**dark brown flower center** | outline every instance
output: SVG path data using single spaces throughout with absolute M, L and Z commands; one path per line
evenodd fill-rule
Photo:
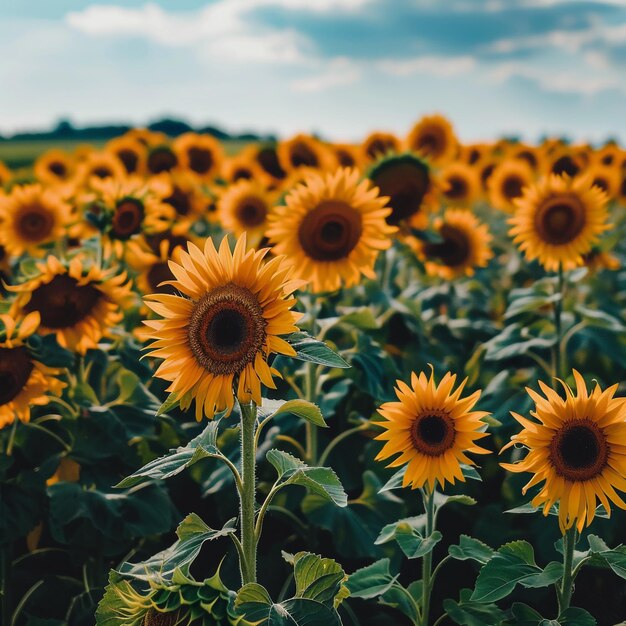
M 472 165 L 476 163 L 477 163 L 481 156 L 481 151 L 476 148 L 472 148 L 469 153 L 467 159 L 468 164 Z
M 275 179 L 282 179 L 286 177 L 286 173 L 280 165 L 278 157 L 275 148 L 271 146 L 266 146 L 257 152 L 256 159 L 260 166 Z
M 523 150 L 517 154 L 517 158 L 525 161 L 535 170 L 538 164 L 536 155 L 532 151 L 528 150 Z
M 102 296 L 102 292 L 92 285 L 79 285 L 76 279 L 66 274 L 56 275 L 49 283 L 42 284 L 33 291 L 31 298 L 25 308 L 27 312 L 36 311 L 40 313 L 42 326 L 52 329 L 59 329 L 72 327 L 89 315 L 92 310 Z
M 381 156 L 390 151 L 394 150 L 397 144 L 390 138 L 386 139 L 382 138 L 375 138 L 369 142 L 366 149 L 366 153 L 371 159 L 375 159 Z
M 248 364 L 252 363 L 264 344 L 266 337 L 266 321 L 261 307 L 256 296 L 246 288 L 230 283 L 224 286 L 216 288 L 197 302 L 191 316 L 188 332 L 189 344 L 196 359 L 206 370 L 215 375 L 240 374 Z
M 585 208 L 576 197 L 567 195 L 550 198 L 539 207 L 535 216 L 535 224 L 536 230 L 541 239 L 550 244 L 557 245 L 562 245 L 572 242 L 583 230 L 586 223 Z
M 583 481 L 591 479 L 601 474 L 608 462 L 609 448 L 605 434 L 596 423 L 588 419 L 568 421 L 554 436 L 549 447 L 550 460 L 557 474 L 571 481 Z
M 305 142 L 297 142 L 290 147 L 289 159 L 293 167 L 299 167 L 304 166 L 315 167 L 319 167 L 319 160 L 315 151 Z
M 122 163 L 128 173 L 133 173 L 137 171 L 138 164 L 139 160 L 139 155 L 133 150 L 129 148 L 124 148 L 117 151 L 116 154 L 119 159 Z
M 267 207 L 265 203 L 262 199 L 253 196 L 249 196 L 242 199 L 239 203 L 236 209 L 237 218 L 242 225 L 248 227 L 254 227 L 263 224 L 267 215 Z
M 434 258 L 446 266 L 453 267 L 464 264 L 469 258 L 471 247 L 467 234 L 462 230 L 448 224 L 443 224 L 439 230 L 439 234 L 443 241 L 436 243 L 425 243 L 424 250 L 427 257 Z
M 483 188 L 486 188 L 489 180 L 495 168 L 495 163 L 489 163 L 481 169 L 480 174 L 481 181 L 483 185 Z
M 299 227 L 298 234 L 300 243 L 305 253 L 311 258 L 317 261 L 335 261 L 347 257 L 357 245 L 361 237 L 362 231 L 362 218 L 360 213 L 348 204 L 341 201 L 329 200 L 321 203 L 306 214 Z
M 191 207 L 190 195 L 177 186 L 173 186 L 172 192 L 168 197 L 164 199 L 164 202 L 172 206 L 178 215 L 185 216 L 189 214 Z
M 413 146 L 412 147 L 415 151 L 423 155 L 436 158 L 443 153 L 446 147 L 446 140 L 444 131 L 437 127 L 432 127 L 423 132 L 417 137 Z
M 416 160 L 398 160 L 394 159 L 382 164 L 374 171 L 370 177 L 372 181 L 379 189 L 380 195 L 390 197 L 388 204 L 392 209 L 392 213 L 385 219 L 389 224 L 396 225 L 420 212 L 424 198 L 431 186 L 430 173 L 427 165 Z
M 607 154 L 603 156 L 601 160 L 602 164 L 608 166 L 612 164 L 614 160 L 614 155 L 612 154 Z
M 102 165 L 94 167 L 91 171 L 91 175 L 96 177 L 102 179 L 108 178 L 113 176 L 111 169 L 106 166 Z
M 177 165 L 178 161 L 176 156 L 170 148 L 166 146 L 161 146 L 153 149 L 149 154 L 147 164 L 149 171 L 154 174 L 172 170 Z
M 522 196 L 522 190 L 524 185 L 524 181 L 516 174 L 511 174 L 506 176 L 502 184 L 502 192 L 505 197 L 509 200 Z
M 174 276 L 170 269 L 167 261 L 154 263 L 147 272 L 147 279 L 149 284 L 154 293 L 167 293 L 176 294 L 176 289 L 171 285 L 161 285 L 162 282 L 174 280 Z
M 347 150 L 341 148 L 336 150 L 336 155 L 339 163 L 341 167 L 352 167 L 356 164 L 354 156 Z
M 606 192 L 608 192 L 609 188 L 609 184 L 608 180 L 604 177 L 603 177 L 599 175 L 593 179 L 592 185 L 597 187 Z
M 456 433 L 452 419 L 446 411 L 433 411 L 422 415 L 418 416 L 413 423 L 411 429 L 411 436 L 414 447 L 422 453 L 428 456 L 440 456 L 453 446 L 456 437 Z
M 554 174 L 561 175 L 565 174 L 571 177 L 575 176 L 579 173 L 580 169 L 579 165 L 575 161 L 571 156 L 567 155 L 561 157 L 554 162 L 552 166 L 552 171 Z
M 240 166 L 233 171 L 232 176 L 232 181 L 245 180 L 249 180 L 253 178 L 253 174 L 251 170 L 244 166 Z
M 144 616 L 142 626 L 178 626 L 180 618 L 179 610 L 165 613 L 158 611 L 151 607 Z
M 453 175 L 447 178 L 448 188 L 445 194 L 447 198 L 454 200 L 460 200 L 466 197 L 468 192 L 468 184 L 466 179 L 459 175 Z
M 57 177 L 63 179 L 67 176 L 67 170 L 66 166 L 63 162 L 57 161 L 51 161 L 48 166 L 48 170 L 53 173 Z
M 30 358 L 28 351 L 24 346 L 14 348 L 0 348 L 0 406 L 8 403 L 15 399 L 20 393 L 28 381 L 34 366 Z
M 16 227 L 21 237 L 27 241 L 38 242 L 43 240 L 50 235 L 54 227 L 55 222 L 53 214 L 40 205 L 33 205 L 21 210 L 16 221 Z
M 187 150 L 187 152 L 189 163 L 189 168 L 193 171 L 199 174 L 205 174 L 210 171 L 214 163 L 213 153 L 209 149 L 198 147 L 192 147 Z
M 144 215 L 144 209 L 143 205 L 139 200 L 132 198 L 126 198 L 119 202 L 114 213 L 112 221 L 112 230 L 116 237 L 120 239 L 126 239 L 140 231 L 142 222 Z

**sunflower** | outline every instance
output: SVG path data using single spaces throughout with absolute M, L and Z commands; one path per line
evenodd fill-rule
M 132 175 L 134 174 L 141 175 L 145 174 L 147 151 L 146 146 L 139 139 L 126 135 L 124 136 L 115 138 L 109 141 L 105 146 L 105 151 L 114 155 L 123 165 L 127 174 Z
M 79 255 L 65 263 L 53 256 L 48 256 L 46 262 L 37 263 L 38 275 L 21 284 L 7 287 L 11 292 L 16 292 L 17 296 L 11 307 L 11 314 L 15 316 L 35 312 L 39 314 L 41 320 L 38 332 L 43 335 L 54 334 L 60 346 L 84 355 L 89 348 L 96 348 L 101 338 L 111 336 L 111 328 L 123 320 L 123 308 L 130 295 L 130 284 L 126 282 L 126 273 L 116 274 L 115 268 L 105 272 L 95 266 L 87 267 Z
M 172 146 L 177 156 L 181 168 L 192 173 L 205 180 L 209 180 L 215 177 L 220 171 L 224 157 L 224 153 L 221 143 L 215 138 L 207 134 L 202 135 L 191 132 L 180 135 L 175 139 Z
M 427 225 L 429 213 L 438 206 L 438 189 L 430 167 L 426 162 L 411 154 L 389 156 L 376 163 L 369 172 L 368 177 L 375 186 L 379 188 L 380 194 L 389 197 L 388 205 L 392 208 L 387 218 L 388 224 L 397 225 L 407 223 L 416 228 L 423 228 Z
M 487 224 L 481 224 L 476 216 L 467 210 L 457 209 L 448 209 L 443 216 L 435 221 L 434 229 L 442 241 L 436 243 L 420 241 L 418 245 L 418 253 L 424 261 L 427 272 L 431 275 L 451 279 L 464 275 L 471 276 L 477 267 L 485 267 L 493 255 L 490 245 L 491 238 Z
M 135 280 L 141 294 L 164 293 L 175 294 L 176 290 L 169 281 L 174 281 L 175 277 L 169 266 L 169 259 L 179 260 L 179 253 L 188 241 L 185 237 L 161 237 L 158 246 L 150 245 L 148 241 L 144 241 L 142 245 L 131 246 L 126 257 L 127 264 L 139 273 Z
M 105 257 L 114 254 L 119 258 L 123 256 L 126 242 L 140 235 L 161 232 L 169 227 L 175 216 L 174 208 L 165 202 L 172 189 L 165 178 L 156 178 L 147 182 L 138 177 L 130 177 L 121 181 L 110 180 L 94 182 L 94 197 L 87 211 L 94 215 L 94 219 L 99 223 L 102 231 Z
M 218 209 L 222 225 L 224 229 L 238 236 L 246 232 L 248 239 L 248 245 L 255 247 L 260 243 L 265 233 L 269 213 L 277 198 L 275 193 L 269 192 L 260 184 L 252 181 L 242 180 L 229 186 L 218 199 Z
M 10 169 L 0 160 L 0 193 L 2 187 L 7 184 L 12 177 L 12 173 Z
M 242 151 L 241 156 L 248 156 L 253 160 L 258 163 L 261 168 L 273 179 L 277 181 L 283 180 L 287 174 L 280 162 L 276 145 L 272 144 L 264 144 L 260 146 L 252 145 Z
M 395 153 L 402 151 L 403 147 L 400 139 L 391 133 L 379 132 L 373 132 L 364 140 L 361 148 L 364 161 L 374 161 L 390 152 Z
M 51 188 L 45 188 L 39 184 L 14 186 L 10 194 L 0 197 L 0 222 L 3 226 L 0 230 L 0 243 L 8 255 L 18 256 L 26 252 L 37 257 L 41 245 L 63 238 L 71 218 L 71 208 L 57 191 Z
M 467 206 L 472 204 L 478 197 L 481 191 L 481 182 L 474 168 L 460 161 L 456 161 L 444 167 L 440 173 L 439 178 L 442 189 L 442 194 L 447 204 L 453 206 Z
M 510 213 L 515 210 L 515 200 L 522 196 L 524 188 L 532 184 L 535 179 L 535 175 L 532 169 L 526 161 L 516 158 L 507 159 L 495 166 L 487 182 L 490 203 L 496 208 Z
M 560 176 L 574 177 L 581 173 L 584 168 L 584 163 L 580 156 L 569 148 L 563 148 L 552 153 L 545 168 L 545 174 L 551 173 Z
M 588 268 L 590 272 L 598 272 L 602 270 L 615 270 L 620 269 L 621 263 L 619 259 L 608 251 L 605 251 L 595 246 L 591 251 L 583 255 L 583 259 L 584 265 Z
M 506 157 L 510 159 L 520 160 L 527 163 L 530 168 L 535 172 L 541 171 L 543 167 L 543 156 L 539 150 L 532 146 L 521 143 L 516 143 L 507 150 Z
M 466 453 L 487 454 L 491 452 L 478 446 L 476 441 L 487 436 L 485 423 L 481 421 L 489 413 L 473 410 L 482 392 L 478 391 L 467 397 L 461 397 L 467 378 L 453 391 L 457 376 L 448 372 L 437 386 L 432 370 L 429 379 L 424 372 L 411 374 L 411 387 L 398 379 L 396 390 L 398 401 L 384 403 L 378 411 L 386 421 L 377 423 L 386 430 L 375 438 L 386 442 L 375 460 L 384 460 L 396 454 L 401 454 L 388 467 L 407 465 L 403 480 L 403 487 L 411 485 L 414 490 L 426 486 L 433 492 L 438 481 L 443 489 L 447 480 L 453 485 L 456 479 L 464 481 L 461 464 L 476 465 Z
M 167 135 L 164 133 L 151 130 L 144 128 L 132 128 L 121 137 L 135 139 L 147 147 L 154 146 L 167 143 L 168 139 Z
M 362 158 L 358 147 L 351 144 L 332 144 L 331 148 L 334 153 L 337 162 L 340 167 L 360 167 L 362 160 Z
M 459 146 L 459 152 L 458 159 L 470 165 L 474 165 L 486 157 L 491 153 L 491 147 L 489 144 L 468 144 Z
M 30 407 L 35 406 L 42 406 L 49 403 L 51 395 L 59 395 L 66 384 L 58 379 L 59 370 L 49 368 L 37 361 L 27 345 L 27 339 L 36 332 L 40 321 L 39 313 L 33 312 L 21 318 L 16 318 L 10 315 L 0 315 L 0 429 L 14 422 L 16 417 L 23 422 L 30 421 Z
M 64 182 L 71 178 L 74 170 L 75 164 L 72 156 L 60 150 L 53 149 L 46 152 L 37 158 L 34 164 L 34 173 L 36 178 L 41 182 L 45 184 L 52 184 Z
M 302 167 L 312 167 L 323 171 L 330 170 L 336 167 L 337 163 L 331 150 L 325 145 L 313 137 L 305 134 L 300 134 L 290 139 L 282 142 L 278 146 L 277 152 L 279 161 L 282 169 L 286 172 Z
M 87 185 L 91 184 L 94 180 L 103 179 L 120 179 L 124 178 L 126 171 L 122 162 L 113 154 L 109 152 L 91 152 L 81 161 L 77 167 L 76 179 L 79 184 Z
M 195 397 L 195 418 L 200 421 L 203 414 L 212 419 L 216 411 L 231 411 L 234 404 L 233 385 L 240 402 L 261 404 L 261 383 L 271 388 L 276 388 L 271 376 L 280 374 L 266 363 L 270 353 L 295 355 L 293 348 L 279 336 L 298 331 L 295 323 L 301 315 L 290 310 L 297 303 L 291 294 L 305 283 L 291 278 L 292 270 L 283 257 L 277 257 L 264 264 L 268 249 L 246 251 L 246 240 L 244 235 L 238 239 L 233 254 L 230 250 L 227 237 L 223 238 L 218 252 L 210 238 L 206 240 L 203 251 L 190 242 L 187 252 L 180 252 L 180 263 L 170 262 L 170 267 L 177 279 L 171 283 L 182 295 L 155 294 L 147 297 L 146 304 L 164 319 L 144 321 L 150 330 L 146 335 L 153 340 L 150 356 L 164 359 L 154 375 L 172 383 L 166 390 L 176 394 L 185 410 Z
M 572 269 L 582 264 L 582 255 L 590 251 L 592 247 L 598 240 L 600 234 L 609 228 L 607 224 L 606 194 L 600 189 L 591 185 L 590 180 L 586 177 L 571 179 L 552 175 L 525 189 L 523 195 L 516 201 L 517 211 L 509 221 L 511 225 L 510 234 L 529 260 L 537 259 L 549 271 L 556 271 L 560 264 L 564 270 Z
M 609 143 L 593 153 L 592 157 L 592 161 L 594 164 L 598 164 L 606 166 L 610 166 L 614 165 L 621 166 L 626 154 L 622 148 L 616 143 Z
M 151 146 L 148 153 L 146 165 L 149 174 L 153 175 L 171 171 L 179 165 L 179 159 L 177 155 L 169 145 L 165 143 L 162 143 L 155 146 Z
M 233 157 L 228 158 L 223 161 L 221 171 L 221 177 L 226 181 L 232 183 L 241 180 L 255 180 L 268 185 L 274 179 L 265 172 L 258 162 L 252 158 L 250 151 L 244 151 Z
M 579 532 L 594 519 L 598 499 L 609 515 L 611 510 L 609 500 L 621 508 L 626 508 L 626 503 L 616 494 L 615 489 L 626 490 L 626 451 L 623 444 L 626 437 L 626 403 L 623 398 L 614 398 L 618 383 L 602 391 L 597 382 L 590 394 L 581 375 L 574 369 L 573 374 L 576 384 L 576 395 L 564 381 L 565 400 L 540 380 L 539 385 L 545 396 L 526 388 L 535 404 L 535 410 L 529 414 L 537 421 L 532 421 L 512 412 L 512 416 L 524 427 L 521 432 L 513 436 L 503 450 L 518 443 L 529 449 L 523 460 L 510 464 L 502 463 L 503 467 L 512 472 L 528 472 L 535 474 L 522 490 L 524 495 L 531 486 L 546 481 L 532 501 L 533 506 L 542 506 L 546 516 L 554 504 L 559 501 L 559 522 L 562 533 L 575 524 Z
M 396 230 L 384 221 L 391 211 L 386 205 L 387 200 L 367 180 L 359 181 L 359 171 L 349 169 L 339 169 L 336 173 L 317 174 L 310 176 L 304 184 L 299 185 L 285 197 L 285 206 L 276 206 L 271 215 L 267 236 L 274 245 L 273 251 L 277 254 L 284 254 L 295 268 L 297 276 L 310 280 L 313 292 L 332 291 L 338 289 L 343 281 L 346 287 L 357 284 L 362 274 L 370 278 L 376 278 L 373 268 L 378 252 L 391 246 L 390 235 Z
M 618 194 L 620 186 L 621 180 L 620 170 L 615 166 L 609 166 L 601 164 L 595 164 L 588 167 L 585 171 L 584 175 L 590 179 L 592 185 L 599 188 L 605 192 L 610 199 L 614 199 Z
M 160 193 L 163 203 L 172 207 L 176 213 L 175 217 L 178 223 L 183 223 L 189 226 L 199 218 L 205 211 L 207 204 L 207 197 L 198 183 L 196 178 L 192 173 L 185 171 L 174 171 L 161 174 L 161 179 L 169 188 L 167 193 Z
M 458 142 L 450 122 L 444 117 L 440 115 L 433 115 L 424 117 L 414 125 L 407 138 L 408 149 L 428 159 L 430 163 L 439 165 L 447 163 L 455 157 L 458 149 Z

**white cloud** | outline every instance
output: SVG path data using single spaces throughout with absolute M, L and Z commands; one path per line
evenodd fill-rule
M 423 56 L 412 59 L 388 59 L 379 61 L 376 65 L 381 71 L 397 76 L 406 76 L 417 73 L 428 74 L 439 76 L 451 76 L 473 70 L 476 66 L 476 61 L 472 56 L 464 56 L 451 57 L 429 56 Z
M 292 89 L 297 92 L 311 93 L 324 91 L 333 87 L 350 85 L 358 81 L 361 76 L 361 70 L 358 65 L 346 58 L 341 57 L 331 60 L 322 72 L 316 75 L 296 80 L 292 82 Z

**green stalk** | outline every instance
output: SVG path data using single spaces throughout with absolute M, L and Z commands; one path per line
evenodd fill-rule
M 564 557 L 563 555 L 564 569 L 560 591 L 557 595 L 559 602 L 559 615 L 561 615 L 564 611 L 570 607 L 572 593 L 573 591 L 573 562 L 574 552 L 577 540 L 576 535 L 576 529 L 574 525 L 573 527 L 567 530 L 563 538 L 563 545 Z
M 559 264 L 558 275 L 558 284 L 557 288 L 561 298 L 554 304 L 554 319 L 556 338 L 554 353 L 554 377 L 562 377 L 563 373 L 562 369 L 563 363 L 561 346 L 562 340 L 562 328 L 561 317 L 563 305 L 564 289 L 564 276 L 562 264 Z
M 316 425 L 307 421 L 305 426 L 306 430 L 306 459 L 313 466 L 317 465 L 318 449 L 318 429 Z M 317 371 L 317 364 L 310 362 L 306 363 L 306 400 L 313 403 L 316 403 Z
M 243 485 L 240 496 L 240 531 L 243 561 L 240 565 L 242 577 L 242 584 L 256 582 L 256 560 L 257 543 L 255 533 L 256 478 L 256 464 L 255 431 L 257 408 L 253 402 L 249 404 L 241 404 L 241 449 L 242 481 Z
M 422 592 L 421 615 L 421 626 L 428 626 L 429 621 L 430 603 L 432 587 L 432 550 L 422 557 Z M 425 536 L 428 537 L 434 532 L 435 521 L 434 510 L 434 490 L 430 490 L 430 487 L 425 487 L 422 492 L 423 501 L 426 513 L 426 523 Z

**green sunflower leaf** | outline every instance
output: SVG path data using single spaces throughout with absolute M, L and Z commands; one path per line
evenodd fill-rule
M 339 368 L 349 368 L 350 366 L 342 357 L 335 352 L 325 343 L 317 340 L 304 331 L 300 331 L 289 335 L 284 338 L 296 352 L 296 355 L 292 357 L 298 360 L 311 362 L 322 365 Z

